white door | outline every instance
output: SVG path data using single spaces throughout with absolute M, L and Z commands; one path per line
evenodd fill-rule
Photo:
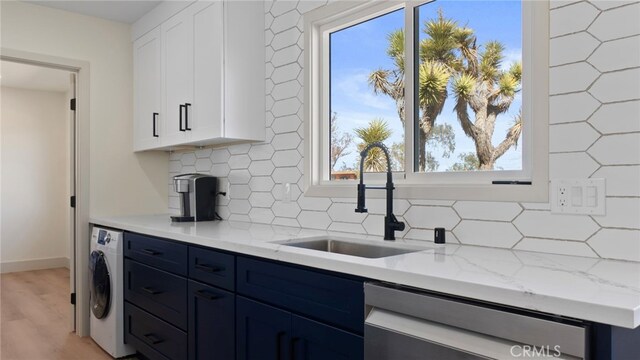
M 164 113 L 163 120 L 164 124 L 163 131 L 164 140 L 162 145 L 167 146 L 184 143 L 189 140 L 190 125 L 188 113 L 192 112 L 190 108 L 193 104 L 193 84 L 194 80 L 193 63 L 193 19 L 191 12 L 192 5 L 162 24 L 162 36 L 163 42 L 162 51 L 164 83 L 162 87 L 165 92 Z
M 192 132 L 190 141 L 197 141 L 222 137 L 224 120 L 223 102 L 223 53 L 224 49 L 223 32 L 223 1 L 215 2 L 200 2 L 193 5 L 194 43 L 194 101 L 189 113 Z
M 160 147 L 163 139 L 162 122 L 164 114 L 161 110 L 161 81 L 162 77 L 161 66 L 161 28 L 158 27 L 137 40 L 134 45 L 134 151 L 145 150 Z

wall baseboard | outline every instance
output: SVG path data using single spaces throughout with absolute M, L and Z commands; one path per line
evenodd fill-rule
M 25 271 L 37 270 L 63 267 L 67 268 L 71 267 L 69 265 L 70 259 L 65 257 L 59 257 L 55 258 L 34 259 L 28 260 L 10 261 L 0 262 L 0 273 L 7 273 Z

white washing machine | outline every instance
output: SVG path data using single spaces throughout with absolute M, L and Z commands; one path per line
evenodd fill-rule
M 94 227 L 91 236 L 89 267 L 90 297 L 90 333 L 95 342 L 113 357 L 117 358 L 136 353 L 132 347 L 124 344 L 123 262 L 123 232 Z

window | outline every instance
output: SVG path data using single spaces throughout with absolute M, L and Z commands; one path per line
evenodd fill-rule
M 359 178 L 360 150 L 372 141 L 381 141 L 389 148 L 398 196 L 405 197 L 480 200 L 548 201 L 548 25 L 548 9 L 544 2 L 518 1 L 470 1 L 436 0 L 425 2 L 336 2 L 305 14 L 305 70 L 306 150 L 305 189 L 308 196 L 353 196 L 353 185 Z M 384 180 L 376 174 L 387 170 L 382 152 L 371 151 L 365 160 L 364 175 L 367 184 Z

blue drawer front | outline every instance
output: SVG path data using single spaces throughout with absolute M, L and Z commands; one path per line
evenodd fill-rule
M 133 233 L 125 232 L 124 237 L 124 255 L 143 263 L 171 272 L 181 275 L 186 276 L 187 272 L 188 248 L 185 244 L 176 243 L 148 236 Z
M 235 256 L 217 251 L 193 247 L 189 247 L 189 277 L 196 280 L 225 289 L 232 291 L 235 289 Z
M 179 327 L 185 330 L 187 329 L 187 280 L 183 278 L 158 269 L 153 268 L 129 259 L 125 259 L 125 291 L 124 295 L 126 300 Z
M 187 334 L 180 330 L 127 302 L 125 302 L 124 317 L 125 315 L 125 330 L 124 337 L 126 343 L 131 345 L 148 358 L 153 360 L 158 359 L 163 359 L 182 360 L 187 358 Z
M 294 267 L 241 257 L 237 257 L 237 293 L 242 294 L 307 316 L 357 333 L 362 335 L 364 328 L 364 297 L 363 282 L 343 278 Z

